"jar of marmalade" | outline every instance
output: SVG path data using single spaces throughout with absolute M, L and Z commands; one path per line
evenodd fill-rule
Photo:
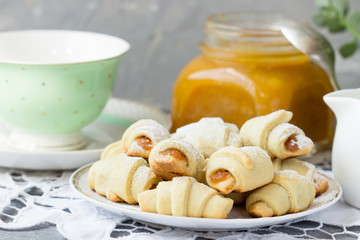
M 331 145 L 334 131 L 334 116 L 330 110 L 323 101 L 322 96 L 336 89 L 327 74 L 323 69 L 294 47 L 283 35 L 280 30 L 281 24 L 285 21 L 291 21 L 278 15 L 249 13 L 239 13 L 237 14 L 218 14 L 210 16 L 207 20 L 204 29 L 205 37 L 200 46 L 202 53 L 186 65 L 179 75 L 174 86 L 171 110 L 173 123 L 172 130 L 174 131 L 179 127 L 197 121 L 203 117 L 221 117 L 224 121 L 234 123 L 240 128 L 245 121 L 256 116 L 267 114 L 280 109 L 284 109 L 294 112 L 292 123 L 300 127 L 315 143 L 318 149 L 323 149 Z

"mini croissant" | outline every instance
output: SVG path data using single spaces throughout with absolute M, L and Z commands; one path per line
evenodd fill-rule
M 138 157 L 130 157 L 122 153 L 110 158 L 108 158 L 95 162 L 91 167 L 88 174 L 88 184 L 91 189 L 95 190 L 98 194 L 106 196 L 110 201 L 124 201 L 131 204 L 136 204 L 138 201 L 138 193 L 155 187 L 161 179 L 151 172 L 146 161 L 142 158 Z
M 140 208 L 142 211 L 176 216 L 212 218 L 217 218 L 222 219 L 227 217 L 233 205 L 233 200 L 222 196 L 215 190 L 203 184 L 197 182 L 194 178 L 188 177 L 176 177 L 171 181 L 166 181 L 160 182 L 156 189 L 145 191 L 138 195 Z
M 311 204 L 315 197 L 315 187 L 312 181 L 292 170 L 283 170 L 275 173 L 274 179 L 271 183 L 257 189 L 250 194 L 246 201 L 246 209 L 249 214 L 256 217 L 264 217 L 279 216 L 288 213 L 296 213 L 305 210 Z
M 161 177 L 166 180 L 170 180 L 174 177 L 183 176 L 190 176 L 196 178 L 200 182 L 204 182 L 205 170 L 205 160 L 201 152 L 197 149 L 191 144 L 185 141 L 180 139 L 168 138 L 158 143 L 152 150 L 149 157 L 149 164 L 151 169 L 156 175 Z
M 295 125 L 288 123 L 291 119 L 293 114 L 291 112 L 283 110 L 279 110 L 267 115 L 253 118 L 245 122 L 240 131 L 241 138 L 245 146 L 257 146 L 265 150 L 272 158 L 277 157 L 283 159 L 302 155 L 310 152 L 313 147 L 313 143 L 310 138 L 306 137 L 303 131 Z
M 258 147 L 245 147 L 239 148 L 231 146 L 221 149 L 213 154 L 207 162 L 206 173 L 206 178 L 207 184 L 221 193 L 226 194 L 233 192 L 244 192 L 249 191 L 264 185 L 272 181 L 274 173 L 273 167 L 271 159 L 265 151 Z
M 119 141 L 112 143 L 107 146 L 106 146 L 101 155 L 101 158 L 99 159 L 103 159 L 112 157 L 122 153 L 126 153 L 126 151 L 123 145 L 123 144 L 122 140 L 119 140 Z
M 170 133 L 166 128 L 159 123 L 153 120 L 149 119 L 144 119 L 136 122 L 129 127 L 124 133 L 122 139 L 122 145 L 120 145 L 124 150 L 128 156 L 142 157 L 147 159 L 149 155 L 152 148 L 160 141 L 170 137 Z
M 321 175 L 316 171 L 315 166 L 310 163 L 296 159 L 297 158 L 281 159 L 277 158 L 272 160 L 275 172 L 285 170 L 292 170 L 314 182 L 316 190 L 316 196 L 320 195 L 325 192 L 328 188 L 328 182 L 326 178 Z
M 272 160 L 272 161 L 275 173 L 276 172 L 286 170 L 291 170 L 295 171 L 299 174 L 306 177 L 310 180 L 313 180 L 314 174 L 316 171 L 315 166 L 307 162 L 299 160 L 295 158 L 283 159 L 276 158 Z
M 203 118 L 199 121 L 194 123 L 189 124 L 177 129 L 176 132 L 171 137 L 183 139 L 190 143 L 198 149 L 203 154 L 205 158 L 209 158 L 213 153 L 220 149 L 224 147 L 229 146 L 241 147 L 242 145 L 241 139 L 239 134 L 239 130 L 236 125 L 229 123 L 225 123 L 221 118 L 213 117 L 214 118 L 206 117 L 208 118 Z

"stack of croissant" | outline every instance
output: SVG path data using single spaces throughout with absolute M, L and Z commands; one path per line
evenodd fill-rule
M 178 216 L 214 218 L 227 218 L 234 204 L 245 204 L 247 213 L 255 217 L 270 217 L 303 211 L 311 204 L 314 198 L 327 190 L 328 184 L 326 178 L 317 173 L 314 166 L 306 162 L 293 158 L 313 151 L 313 143 L 300 128 L 290 123 L 292 112 L 280 110 L 270 114 L 253 118 L 244 123 L 240 130 L 234 124 L 226 123 L 220 118 L 204 118 L 199 121 L 182 127 L 172 134 L 158 122 L 148 119 L 140 120 L 129 127 L 124 133 L 121 140 L 111 144 L 104 149 L 100 160 L 94 163 L 89 170 L 88 179 L 89 187 L 112 201 L 124 201 L 130 204 L 139 204 L 141 211 Z

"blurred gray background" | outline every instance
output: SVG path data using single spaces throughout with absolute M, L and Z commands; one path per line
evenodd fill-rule
M 186 63 L 200 53 L 197 46 L 202 39 L 202 28 L 205 18 L 212 13 L 246 10 L 257 10 L 282 13 L 293 18 L 309 21 L 317 10 L 313 0 L 172 0 L 105 0 L 101 1 L 89 0 L 0 0 L 0 31 L 27 29 L 58 29 L 81 30 L 99 32 L 121 37 L 128 41 L 131 45 L 131 49 L 125 56 L 120 66 L 115 89 L 114 96 L 144 102 L 168 110 L 170 106 L 172 89 L 173 84 L 178 74 Z M 356 55 L 348 60 L 344 60 L 337 56 L 337 69 L 340 84 L 343 88 L 360 87 L 360 74 L 352 70 L 360 67 L 360 50 Z M 350 34 L 330 34 L 325 30 L 321 30 L 329 39 L 335 48 L 350 38 Z M 360 0 L 350 0 L 351 8 L 360 10 Z

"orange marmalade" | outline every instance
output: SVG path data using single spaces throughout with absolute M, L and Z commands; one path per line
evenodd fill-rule
M 203 117 L 221 117 L 224 121 L 234 123 L 239 127 L 247 120 L 253 117 L 267 114 L 280 109 L 285 109 L 293 112 L 294 116 L 291 122 L 303 129 L 306 134 L 314 141 L 318 149 L 324 149 L 331 144 L 334 131 L 334 115 L 321 99 L 325 94 L 335 89 L 326 72 L 316 64 L 290 44 L 277 27 L 282 24 L 283 18 L 277 15 L 245 13 L 243 14 L 219 14 L 208 17 L 205 28 L 205 40 L 199 45 L 203 53 L 188 63 L 179 75 L 174 87 L 173 94 L 171 112 L 173 122 L 172 131 L 179 127 L 197 121 Z

